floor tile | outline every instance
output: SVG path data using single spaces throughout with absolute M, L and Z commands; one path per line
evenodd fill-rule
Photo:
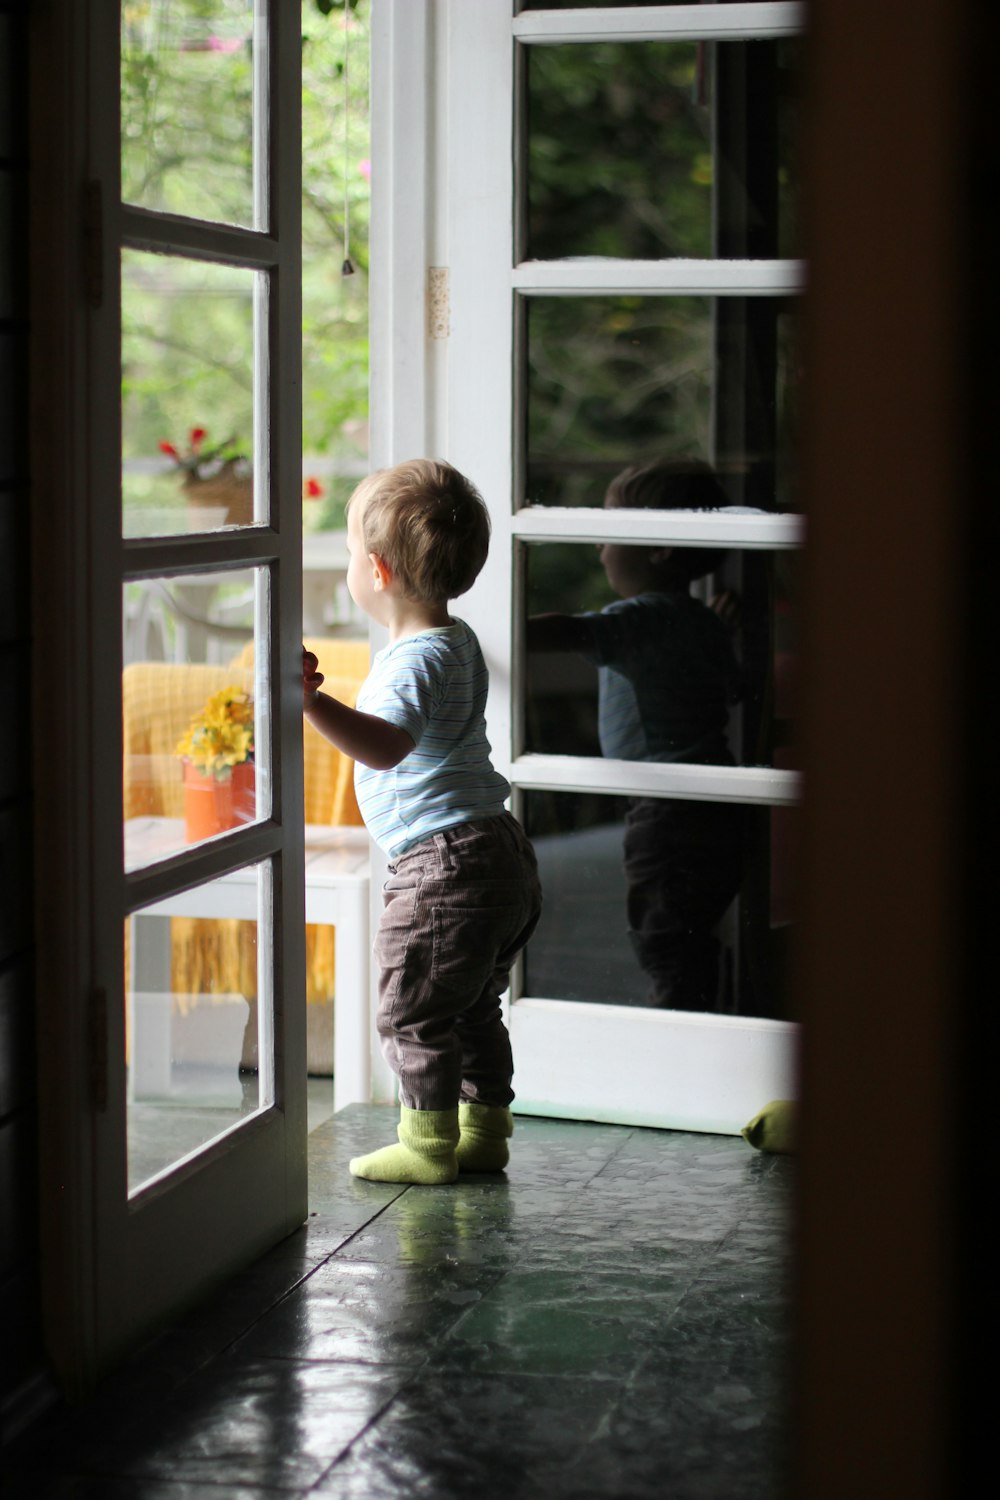
M 431 1500 L 529 1500 L 557 1500 L 572 1494 L 595 1496 L 588 1474 L 594 1450 L 608 1429 L 618 1400 L 617 1385 L 609 1381 L 590 1381 L 582 1387 L 574 1380 L 532 1377 L 506 1381 L 467 1374 L 462 1380 L 460 1401 L 451 1378 L 430 1374 L 410 1384 L 394 1401 L 383 1419 L 330 1471 L 314 1492 L 318 1500 L 393 1500 L 419 1496 Z M 616 1497 L 625 1493 L 619 1489 L 605 1492 Z
M 369 1366 L 344 1368 L 294 1361 L 225 1359 L 212 1370 L 186 1384 L 157 1409 L 150 1409 L 124 1433 L 106 1429 L 82 1443 L 75 1458 L 80 1471 L 190 1484 L 216 1484 L 298 1492 L 311 1485 L 383 1409 L 406 1380 L 406 1372 Z
M 600 1495 L 625 1500 L 777 1500 L 780 1495 L 779 1428 L 771 1402 L 720 1364 L 700 1368 L 692 1390 L 691 1369 L 679 1370 L 672 1387 L 640 1387 L 619 1381 L 523 1376 L 515 1379 L 470 1375 L 462 1382 L 463 1401 L 453 1403 L 451 1383 L 433 1372 L 405 1387 L 384 1415 L 329 1472 L 313 1492 L 324 1500 L 400 1500 L 417 1495 L 433 1500 L 481 1500 L 485 1496 L 503 1496 L 505 1500 L 592 1500 Z M 448 1421 L 441 1421 L 441 1407 L 448 1406 Z
M 120 1477 L 96 1474 L 36 1478 L 25 1482 L 28 1486 L 22 1490 L 3 1489 L 5 1500 L 280 1500 L 288 1500 L 290 1492 L 228 1483 L 196 1483 L 147 1480 L 140 1476 Z
M 579 1195 L 575 1189 L 515 1188 L 504 1180 L 487 1181 L 479 1178 L 463 1179 L 443 1191 L 407 1193 L 342 1247 L 337 1260 L 391 1261 L 413 1265 L 454 1264 L 488 1266 L 502 1271 L 520 1263 L 531 1246 L 551 1240 L 575 1208 Z
M 419 1366 L 452 1326 L 496 1282 L 496 1272 L 474 1265 L 399 1265 L 335 1259 L 318 1270 L 298 1291 L 258 1321 L 236 1348 L 242 1357 L 268 1356 L 314 1360 L 358 1361 Z
M 399 1185 L 362 1182 L 349 1174 L 348 1163 L 352 1157 L 375 1149 L 395 1137 L 398 1110 L 393 1106 L 349 1106 L 326 1121 L 310 1134 L 308 1141 L 309 1197 L 311 1213 L 317 1217 L 334 1217 L 340 1223 L 356 1214 L 367 1218 L 398 1196 L 402 1189 Z
M 730 1281 L 707 1275 L 692 1283 L 670 1321 L 669 1329 L 651 1331 L 646 1347 L 675 1351 L 684 1350 L 692 1357 L 703 1359 L 714 1353 L 724 1358 L 729 1353 L 762 1358 L 770 1354 L 780 1359 L 787 1344 L 789 1317 L 788 1297 L 783 1284 L 779 1279 L 748 1284 L 742 1276 Z
M 631 1390 L 614 1415 L 604 1448 L 590 1470 L 596 1494 L 666 1494 L 673 1500 L 779 1500 L 781 1493 L 781 1427 L 770 1393 L 757 1390 L 753 1384 L 723 1368 L 685 1366 L 682 1379 L 642 1391 Z M 627 1476 L 624 1489 L 617 1491 L 615 1475 Z
M 654 1280 L 646 1274 L 623 1268 L 616 1276 L 580 1270 L 512 1270 L 459 1320 L 432 1356 L 434 1366 L 496 1374 L 518 1372 L 590 1378 L 624 1378 L 631 1373 L 650 1338 L 650 1331 L 670 1322 L 691 1283 L 693 1270 L 675 1276 L 665 1272 Z

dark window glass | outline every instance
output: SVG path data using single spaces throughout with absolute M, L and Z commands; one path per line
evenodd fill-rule
M 524 549 L 527 658 L 524 675 L 524 749 L 529 752 L 699 764 L 794 767 L 796 621 L 799 556 L 795 553 L 623 545 L 531 544 Z
M 530 260 L 596 255 L 632 259 L 679 257 L 774 258 L 798 255 L 795 82 L 797 42 L 786 40 L 718 43 L 706 41 L 576 44 L 525 47 L 527 127 L 525 256 Z
M 526 504 L 601 506 L 610 480 L 626 466 L 661 459 L 712 460 L 730 503 L 770 510 L 795 510 L 797 497 L 793 458 L 799 385 L 798 304 L 794 298 L 631 296 L 529 297 L 525 299 L 526 417 Z
M 786 1019 L 785 961 L 796 811 L 730 804 L 646 798 L 622 799 L 591 794 L 534 792 L 524 795 L 524 821 L 538 856 L 545 900 L 541 920 L 525 955 L 525 993 L 534 997 Z

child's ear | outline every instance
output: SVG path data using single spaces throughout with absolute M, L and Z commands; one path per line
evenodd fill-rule
M 385 591 L 392 584 L 392 572 L 387 563 L 378 554 L 372 553 L 368 555 L 373 571 L 373 586 L 376 591 Z

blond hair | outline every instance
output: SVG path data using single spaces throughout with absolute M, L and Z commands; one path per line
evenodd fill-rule
M 465 593 L 477 578 L 488 553 L 490 522 L 484 502 L 476 487 L 451 465 L 441 460 L 415 459 L 371 474 L 356 487 L 348 506 L 359 513 L 365 554 L 375 553 L 386 563 L 405 598 L 426 603 L 444 602 Z

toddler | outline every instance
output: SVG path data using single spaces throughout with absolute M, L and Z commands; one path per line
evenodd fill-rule
M 351 1173 L 368 1180 L 427 1184 L 452 1182 L 460 1171 L 500 1171 L 507 1162 L 513 1061 L 499 1001 L 512 963 L 538 921 L 541 897 L 534 854 L 520 826 L 504 808 L 511 787 L 492 765 L 483 716 L 489 678 L 477 639 L 470 627 L 449 615 L 448 602 L 470 589 L 488 554 L 489 518 L 481 496 L 469 481 L 444 461 L 415 460 L 372 474 L 357 487 L 348 506 L 349 593 L 361 609 L 388 629 L 389 643 L 377 654 L 354 709 L 319 691 L 323 678 L 313 653 L 303 654 L 304 711 L 311 724 L 354 761 L 357 798 L 368 829 L 390 859 L 374 952 L 380 969 L 377 1025 L 385 1054 L 399 1081 L 400 1113 L 397 1143 L 350 1162 Z

